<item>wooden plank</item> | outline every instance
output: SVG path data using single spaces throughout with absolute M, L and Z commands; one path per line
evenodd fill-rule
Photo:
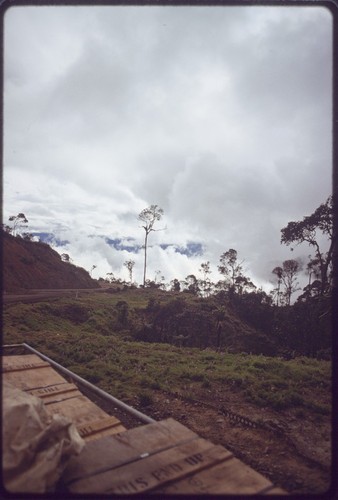
M 19 389 L 28 391 L 32 390 L 65 383 L 65 379 L 50 367 L 44 367 L 33 370 L 25 371 L 23 370 L 11 372 L 7 372 L 3 374 L 3 379 Z
M 73 398 L 76 397 L 82 396 L 82 394 L 77 388 L 72 390 L 64 392 L 53 394 L 47 395 L 42 398 L 45 405 L 48 406 L 55 403 L 61 403 L 68 400 Z
M 228 460 L 233 454 L 221 446 L 217 446 L 202 438 L 199 438 L 184 444 L 175 446 L 164 451 L 157 453 L 145 458 L 130 463 L 72 483 L 69 489 L 71 493 L 122 494 L 142 493 L 153 489 L 157 487 L 161 484 L 165 484 L 217 463 Z
M 110 435 L 125 431 L 126 429 L 116 417 L 112 416 L 107 416 L 107 418 L 102 419 L 88 423 L 88 424 L 77 426 L 77 431 L 78 429 L 80 435 L 87 441 L 101 437 Z
M 3 364 L 8 365 L 6 366 L 19 365 L 17 366 L 23 365 L 29 363 L 34 363 L 41 362 L 43 358 L 41 358 L 35 354 L 27 354 L 25 355 L 18 355 L 2 356 Z
M 46 408 L 49 413 L 63 415 L 71 419 L 85 441 L 90 441 L 120 433 L 125 431 L 126 429 L 121 423 L 119 419 L 113 416 L 109 416 L 106 412 L 102 410 L 91 401 L 80 393 L 78 395 L 68 399 L 64 399 L 57 402 L 52 402 L 46 405 Z
M 117 426 L 115 426 L 97 433 L 89 436 L 85 436 L 83 439 L 87 442 L 96 440 L 101 438 L 103 437 L 108 438 L 124 432 L 128 429 L 121 424 L 121 423 Z
M 194 440 L 198 438 L 197 434 L 171 418 L 166 420 L 134 428 L 108 439 L 99 439 L 96 441 L 88 442 L 80 455 L 71 458 L 63 475 L 63 481 L 66 485 L 76 480 L 100 473 L 99 472 L 111 469 L 139 459 L 142 456 L 148 456 L 168 448 Z
M 90 434 L 87 434 L 85 430 L 83 435 L 80 431 L 83 427 L 82 426 L 79 430 L 79 427 L 77 428 L 82 438 L 87 442 L 96 440 L 105 437 L 109 437 L 126 431 L 127 430 L 119 421 L 119 423 L 111 427 L 104 429 L 100 431 L 96 431 Z
M 88 424 L 92 421 L 103 419 L 107 417 L 107 413 L 102 410 L 86 397 L 81 394 L 79 396 L 61 401 L 49 404 L 46 407 L 47 411 L 52 414 L 60 414 L 72 419 L 76 426 Z
M 3 365 L 2 370 L 3 373 L 8 372 L 24 370 L 25 371 L 32 369 L 34 369 L 51 366 L 46 362 L 42 361 L 38 363 L 28 363 L 24 365 L 17 365 L 7 366 Z
M 27 370 L 51 366 L 47 362 L 43 360 L 35 354 L 30 355 L 12 356 L 2 356 L 2 371 L 5 372 L 23 370 Z
M 68 383 L 64 382 L 66 383 L 51 386 L 43 387 L 39 389 L 34 389 L 29 391 L 29 393 L 44 400 L 44 402 L 49 401 L 49 397 L 54 395 L 71 393 L 79 389 L 77 387 L 74 383 Z
M 260 474 L 252 469 L 236 458 L 232 456 L 228 461 L 202 471 L 197 474 L 162 488 L 156 489 L 156 493 L 167 494 L 174 494 L 178 493 L 182 494 L 199 495 L 207 493 L 210 494 L 240 494 L 245 495 L 254 494 L 258 494 L 268 488 L 273 486 L 271 482 Z

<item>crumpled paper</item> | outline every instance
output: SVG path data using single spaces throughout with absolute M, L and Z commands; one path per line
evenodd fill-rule
M 44 493 L 53 491 L 55 486 L 63 471 L 70 457 L 80 453 L 85 444 L 73 423 L 67 418 L 60 415 L 49 415 L 42 400 L 13 387 L 7 383 L 3 383 L 3 416 L 2 420 L 3 444 L 3 480 L 5 489 L 10 492 L 35 493 Z

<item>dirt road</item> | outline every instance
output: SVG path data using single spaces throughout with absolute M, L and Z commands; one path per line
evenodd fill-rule
M 42 300 L 52 300 L 60 297 L 65 296 L 76 298 L 81 294 L 98 293 L 103 293 L 107 290 L 101 288 L 93 289 L 50 289 L 28 290 L 23 293 L 11 294 L 13 293 L 3 293 L 3 302 L 4 304 L 21 302 L 25 303 L 29 303 L 38 302 Z

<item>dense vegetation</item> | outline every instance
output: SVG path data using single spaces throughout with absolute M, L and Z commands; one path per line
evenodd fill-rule
M 121 291 L 110 289 L 93 297 L 83 295 L 78 299 L 58 302 L 16 306 L 18 308 L 15 323 L 19 329 L 29 326 L 31 331 L 44 330 L 46 323 L 53 327 L 55 322 L 69 320 L 81 326 L 83 332 L 92 332 L 107 336 L 117 333 L 130 340 L 157 343 L 165 343 L 181 347 L 194 347 L 233 352 L 242 352 L 272 356 L 276 355 L 289 358 L 301 355 L 323 359 L 330 359 L 331 349 L 331 330 L 330 299 L 324 298 L 282 307 L 272 307 L 259 300 L 258 294 L 245 294 L 241 296 L 235 296 L 230 300 L 222 294 L 206 298 L 197 297 L 189 294 L 147 289 L 125 289 Z M 27 317 L 23 312 L 26 308 L 29 313 Z

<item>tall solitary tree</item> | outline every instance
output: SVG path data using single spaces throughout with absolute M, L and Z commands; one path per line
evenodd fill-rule
M 144 267 L 143 282 L 143 286 L 145 286 L 146 280 L 147 259 L 147 255 L 148 237 L 151 232 L 156 230 L 153 227 L 156 221 L 159 221 L 162 217 L 163 213 L 163 209 L 155 205 L 151 205 L 151 206 L 142 210 L 138 216 L 138 220 L 143 223 L 142 227 L 143 227 L 145 231 L 144 254 Z
M 318 264 L 320 270 L 321 284 L 321 296 L 325 293 L 329 287 L 329 272 L 332 261 L 334 240 L 333 239 L 333 215 L 332 196 L 330 196 L 325 203 L 321 204 L 310 216 L 305 216 L 302 221 L 293 222 L 289 222 L 286 227 L 281 230 L 281 243 L 288 245 L 294 243 L 297 245 L 306 242 L 315 249 L 315 258 Z M 329 244 L 327 252 L 322 252 L 319 245 L 320 239 L 320 232 L 328 238 Z

